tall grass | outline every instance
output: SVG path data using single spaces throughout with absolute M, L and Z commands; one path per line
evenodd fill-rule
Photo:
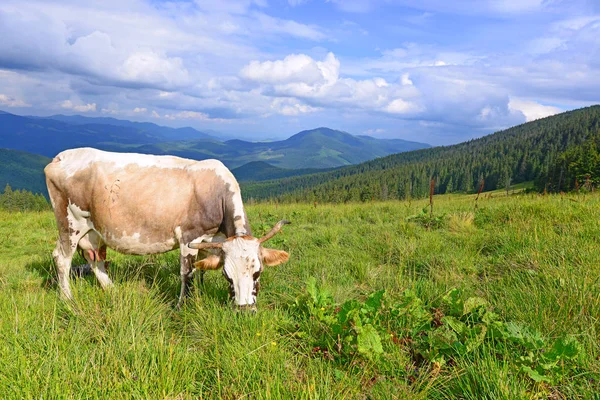
M 57 238 L 52 213 L 0 213 L 0 398 L 355 398 L 507 398 L 595 398 L 600 391 L 600 318 L 600 195 L 566 197 L 527 195 L 478 199 L 478 208 L 473 214 L 473 196 L 457 195 L 435 196 L 436 212 L 443 222 L 431 229 L 411 218 L 429 205 L 424 201 L 336 205 L 253 205 L 247 210 L 257 237 L 282 218 L 294 222 L 268 244 L 291 252 L 290 262 L 264 271 L 257 315 L 234 312 L 227 301 L 227 285 L 220 273 L 207 273 L 204 286 L 197 281 L 191 297 L 179 313 L 174 307 L 179 288 L 177 252 L 148 257 L 130 257 L 108 252 L 115 288 L 104 293 L 92 276 L 72 280 L 75 304 L 64 304 L 58 297 L 50 254 Z M 416 363 L 406 348 L 384 339 L 385 354 L 379 359 L 334 360 L 315 348 L 321 327 L 297 311 L 296 300 L 303 295 L 310 276 L 339 303 L 383 289 L 393 299 L 409 288 L 432 309 L 451 288 L 460 288 L 466 295 L 484 297 L 503 320 L 523 323 L 550 339 L 572 334 L 582 345 L 578 370 L 553 384 L 535 383 L 514 364 L 516 358 L 501 348 L 487 346 L 438 370 Z M 73 264 L 85 262 L 77 257 Z

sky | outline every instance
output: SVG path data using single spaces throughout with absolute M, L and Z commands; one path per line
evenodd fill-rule
M 115 0 L 59 1 L 1 0 L 0 5 L 0 110 L 22 115 L 78 114 L 144 121 L 175 127 L 189 126 L 219 135 L 254 140 L 284 139 L 302 130 L 324 126 L 358 135 L 410 140 L 439 145 L 457 143 L 556 113 L 600 103 L 600 0 L 232 0 L 210 1 Z

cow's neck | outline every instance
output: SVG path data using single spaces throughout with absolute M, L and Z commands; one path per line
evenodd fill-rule
M 226 237 L 236 236 L 251 235 L 251 231 L 245 211 L 239 187 L 238 185 L 233 192 L 229 191 L 224 203 L 225 208 L 224 213 L 224 226 Z

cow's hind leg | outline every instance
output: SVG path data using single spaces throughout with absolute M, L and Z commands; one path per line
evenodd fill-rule
M 62 296 L 67 299 L 73 298 L 69 283 L 72 258 L 77 248 L 79 240 L 90 230 L 89 224 L 85 222 L 85 218 L 90 215 L 78 207 L 70 203 L 66 197 L 55 185 L 51 180 L 47 180 L 48 189 L 53 207 L 58 229 L 58 238 L 56 246 L 52 254 L 54 259 L 57 270 L 58 282 Z
M 76 230 L 70 229 L 69 235 L 65 234 L 61 231 L 59 231 L 59 238 L 56 247 L 53 252 L 53 257 L 57 268 L 58 282 L 62 296 L 68 299 L 73 299 L 69 283 L 71 266 L 73 256 L 81 239 L 86 233 L 82 230 Z
M 70 287 L 70 281 L 69 283 L 70 275 L 71 263 L 74 252 L 71 248 L 70 244 L 66 243 L 66 244 L 60 239 L 58 239 L 56 247 L 52 253 L 55 263 L 57 269 L 58 283 L 61 291 L 61 295 L 65 298 L 71 300 L 73 299 L 72 293 Z

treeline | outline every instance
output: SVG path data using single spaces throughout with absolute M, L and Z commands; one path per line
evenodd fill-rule
M 592 190 L 600 185 L 600 133 L 597 132 L 587 140 L 583 144 L 571 147 L 558 157 L 550 169 L 547 184 L 547 189 L 554 192 L 580 190 Z
M 0 194 L 0 209 L 10 211 L 38 211 L 49 210 L 50 206 L 45 197 L 41 194 L 34 194 L 30 191 L 17 189 L 13 191 L 9 184 L 7 184 L 2 194 Z
M 585 181 L 584 176 L 591 175 L 587 178 L 588 185 L 598 184 L 598 137 L 600 133 L 600 105 L 560 114 L 524 124 L 481 138 L 459 144 L 397 154 L 329 172 L 243 185 L 243 193 L 246 198 L 260 200 L 269 199 L 286 202 L 307 201 L 334 202 L 419 198 L 428 196 L 431 178 L 435 179 L 435 192 L 439 194 L 455 192 L 476 192 L 483 180 L 485 191 L 504 188 L 508 185 L 534 180 L 538 191 L 566 190 L 575 186 L 576 176 L 581 186 Z M 590 150 L 596 148 L 596 157 Z

